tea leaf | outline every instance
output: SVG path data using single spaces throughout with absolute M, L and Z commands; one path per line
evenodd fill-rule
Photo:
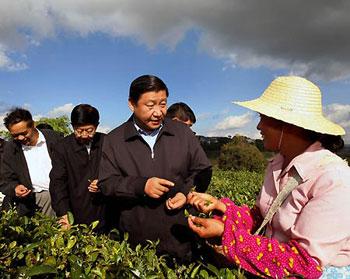
M 71 211 L 68 211 L 67 214 L 69 224 L 72 225 L 74 224 L 74 217 Z
M 25 274 L 30 277 L 33 276 L 48 274 L 57 274 L 57 270 L 53 267 L 48 265 L 40 265 L 38 266 L 34 266 L 26 270 Z

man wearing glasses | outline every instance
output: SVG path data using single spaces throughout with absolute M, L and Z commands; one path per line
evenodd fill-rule
M 63 227 L 69 228 L 68 216 L 67 215 L 68 211 L 73 213 L 75 223 L 82 224 L 89 224 L 94 221 L 98 220 L 100 225 L 95 229 L 99 232 L 103 232 L 106 228 L 105 221 L 105 203 L 101 194 L 97 186 L 98 168 L 101 157 L 102 145 L 104 134 L 96 132 L 99 122 L 99 111 L 94 107 L 87 104 L 80 104 L 73 109 L 71 115 L 71 122 L 74 132 L 62 140 L 54 149 L 54 157 L 52 163 L 52 169 L 50 175 L 50 192 L 52 200 L 52 206 L 55 211 L 57 216 L 60 217 L 59 221 Z
M 20 215 L 25 215 L 29 216 L 33 215 L 36 209 L 51 217 L 55 215 L 52 209 L 49 191 L 49 173 L 51 169 L 52 150 L 54 145 L 58 142 L 61 137 L 58 133 L 50 130 L 44 130 L 40 131 L 35 128 L 31 113 L 27 110 L 20 108 L 16 108 L 8 113 L 4 120 L 4 124 L 12 136 L 13 140 L 8 142 L 5 147 L 1 169 L 1 175 L 3 179 L 0 190 L 4 194 L 15 204 Z

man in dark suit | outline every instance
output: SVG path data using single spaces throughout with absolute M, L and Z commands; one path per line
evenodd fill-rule
M 20 108 L 16 108 L 7 114 L 4 120 L 4 124 L 10 133 L 13 139 L 6 144 L 4 151 L 1 169 L 1 174 L 3 181 L 0 187 L 0 191 L 11 199 L 11 201 L 15 204 L 20 215 L 33 215 L 36 209 L 50 216 L 55 216 L 51 206 L 51 201 L 49 193 L 49 173 L 51 169 L 51 157 L 53 145 L 57 143 L 61 137 L 56 132 L 49 130 L 44 130 L 40 131 L 35 128 L 31 113 L 27 110 Z
M 173 256 L 182 261 L 191 261 L 193 256 L 192 252 L 193 236 L 188 228 L 187 221 L 181 208 L 186 202 L 186 196 L 194 186 L 204 191 L 208 187 L 211 176 L 211 165 L 193 132 L 184 124 L 165 118 L 167 106 L 168 89 L 163 81 L 156 76 L 144 75 L 134 80 L 131 84 L 129 94 L 129 107 L 133 113 L 130 119 L 109 133 L 104 141 L 99 173 L 100 185 L 101 192 L 115 200 L 116 210 L 112 213 L 116 218 L 117 226 L 120 231 L 129 233 L 129 241 L 134 246 L 140 243 L 145 245 L 148 240 L 161 240 L 157 248 L 159 253 Z M 200 172 L 207 173 L 206 178 L 201 180 L 202 185 L 196 185 L 194 179 Z
M 2 138 L 0 138 L 0 168 L 1 170 L 2 159 L 2 155 L 4 150 L 5 140 Z M 4 196 L 0 195 L 0 205 L 2 210 L 3 206 L 2 204 L 3 202 L 3 197 Z M 2 183 L 2 177 L 0 173 L 0 186 Z
M 73 109 L 71 115 L 71 123 L 75 132 L 66 137 L 55 146 L 50 177 L 50 191 L 52 202 L 52 206 L 56 213 L 62 226 L 69 228 L 68 216 L 67 215 L 68 211 L 73 213 L 75 223 L 84 224 L 89 224 L 94 221 L 98 220 L 100 225 L 95 229 L 99 232 L 106 232 L 105 201 L 97 186 L 98 169 L 102 152 L 102 145 L 105 134 L 96 132 L 99 122 L 99 111 L 94 107 L 87 104 L 80 104 Z

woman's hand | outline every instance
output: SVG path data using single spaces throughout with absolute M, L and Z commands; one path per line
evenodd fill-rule
M 172 198 L 170 198 L 166 200 L 166 206 L 168 210 L 172 210 L 181 208 L 182 207 L 186 204 L 186 197 L 183 193 L 179 192 Z
M 215 210 L 219 211 L 223 213 L 226 211 L 226 205 L 216 198 L 206 193 L 190 192 L 187 196 L 187 203 L 195 207 L 197 210 L 206 214 Z
M 214 219 L 209 219 L 192 216 L 189 216 L 188 221 L 189 227 L 202 238 L 206 238 L 221 237 L 224 231 L 224 225 L 220 220 Z

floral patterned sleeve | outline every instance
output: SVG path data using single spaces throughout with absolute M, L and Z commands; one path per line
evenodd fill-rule
M 246 205 L 240 206 L 238 206 L 232 201 L 228 198 L 223 198 L 219 201 L 223 202 L 226 206 L 228 211 L 229 210 L 230 210 L 231 214 L 224 214 L 227 215 L 225 216 L 230 215 L 232 219 L 233 214 L 237 218 L 235 219 L 237 227 L 245 229 L 250 232 L 254 232 L 259 226 L 262 222 L 263 219 L 260 213 L 260 210 L 256 207 L 250 208 Z M 227 217 L 223 217 L 223 221 L 226 221 L 224 220 Z
M 308 254 L 307 251 L 300 246 L 297 241 L 292 240 L 287 243 L 279 243 L 277 240 L 258 235 L 252 235 L 251 233 L 254 223 L 251 212 L 245 207 L 239 207 L 227 199 L 222 200 L 226 205 L 227 209 L 225 213 L 222 217 L 225 226 L 222 238 L 223 251 L 227 258 L 251 273 L 263 277 L 282 278 L 286 276 L 301 275 L 309 279 L 318 278 L 322 275 L 322 270 L 317 261 Z

